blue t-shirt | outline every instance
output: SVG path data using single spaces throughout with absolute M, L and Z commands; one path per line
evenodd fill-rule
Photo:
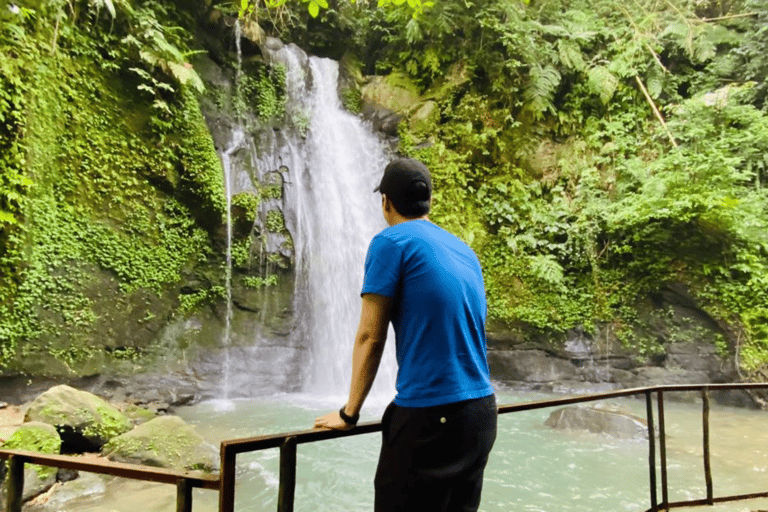
M 395 403 L 404 407 L 428 407 L 488 396 L 493 393 L 486 357 L 485 323 L 487 310 L 484 286 L 480 264 L 474 252 L 457 237 L 427 220 L 410 220 L 385 229 L 373 238 L 368 250 L 362 294 L 372 293 L 394 298 L 391 319 L 395 333 L 398 368 Z

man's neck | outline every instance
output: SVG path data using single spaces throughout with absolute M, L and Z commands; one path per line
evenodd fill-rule
M 429 221 L 428 214 L 420 217 L 412 218 L 405 217 L 395 212 L 389 220 L 389 225 L 392 226 L 406 222 L 416 220 L 424 220 Z

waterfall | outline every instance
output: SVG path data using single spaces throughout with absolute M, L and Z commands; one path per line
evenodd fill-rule
M 232 291 L 232 223 L 231 210 L 234 185 L 233 181 L 235 172 L 232 162 L 233 154 L 243 147 L 245 135 L 242 129 L 238 127 L 233 132 L 230 143 L 221 156 L 222 166 L 224 173 L 224 178 L 226 202 L 226 259 L 225 278 L 226 300 L 225 327 L 221 344 L 224 348 L 224 353 L 222 367 L 222 392 L 223 398 L 228 399 L 230 395 L 230 368 L 231 364 L 230 360 L 231 328 L 233 314 Z
M 232 298 L 233 281 L 240 282 L 232 272 L 232 219 L 227 216 L 226 294 L 227 305 L 220 355 L 214 363 L 221 372 L 217 395 L 223 399 L 286 392 L 343 400 L 349 389 L 354 338 L 359 319 L 364 260 L 370 239 L 386 226 L 380 208 L 380 196 L 373 193 L 388 160 L 383 142 L 361 118 L 344 111 L 338 96 L 338 62 L 309 56 L 294 45 L 278 45 L 275 40 L 267 44 L 266 56 L 272 65 L 285 69 L 286 110 L 284 124 L 264 127 L 252 133 L 253 119 L 240 119 L 230 124 L 220 143 L 228 212 L 234 195 L 247 190 L 261 197 L 254 232 L 259 234 L 260 257 L 255 255 L 253 265 L 270 275 L 270 254 L 290 255 L 285 235 L 265 229 L 271 216 L 279 211 L 292 238 L 293 300 L 289 311 L 274 309 L 276 293 L 290 293 L 290 273 L 282 273 L 277 288 L 260 288 L 262 304 L 250 301 L 250 309 L 241 310 L 238 297 Z M 396 370 L 392 333 L 371 395 L 388 400 L 393 397 Z M 264 327 L 273 319 L 270 314 L 287 315 L 285 327 L 276 332 Z M 281 185 L 282 196 L 260 196 L 260 186 Z
M 352 349 L 359 318 L 364 260 L 368 244 L 373 236 L 385 226 L 380 207 L 380 196 L 372 193 L 388 160 L 382 142 L 362 120 L 343 109 L 337 93 L 338 63 L 332 60 L 306 56 L 296 45 L 287 45 L 271 55 L 272 61 L 282 63 L 286 70 L 286 86 L 289 97 L 288 119 L 308 121 L 307 133 L 277 134 L 272 142 L 274 151 L 261 160 L 261 166 L 272 169 L 282 166 L 288 170 L 285 185 L 286 202 L 292 206 L 285 214 L 286 224 L 294 239 L 296 280 L 294 297 L 295 327 L 292 335 L 296 342 L 310 350 L 302 362 L 302 391 L 323 396 L 346 396 L 351 376 Z M 394 339 L 391 334 L 372 394 L 393 397 L 396 366 L 394 355 Z

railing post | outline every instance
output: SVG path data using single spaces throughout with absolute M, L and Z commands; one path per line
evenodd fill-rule
M 659 390 L 657 393 L 657 402 L 659 429 L 659 448 L 661 475 L 662 495 L 662 505 L 667 512 L 670 511 L 668 493 L 668 479 L 666 453 L 665 424 L 664 404 L 663 395 L 663 391 Z
M 702 415 L 703 437 L 703 450 L 705 481 L 706 483 L 707 503 L 711 505 L 714 503 L 713 498 L 713 486 L 711 470 L 710 451 L 710 434 L 709 423 L 710 403 L 708 391 L 708 387 L 702 387 Z
M 277 508 L 278 512 L 293 512 L 296 479 L 297 445 L 295 437 L 288 437 L 280 448 L 280 476 L 279 485 L 278 504 Z
M 24 461 L 21 457 L 13 455 L 9 457 L 9 469 L 7 477 L 7 512 L 22 512 L 22 505 L 24 485 Z
M 655 432 L 653 416 L 652 390 L 645 390 L 646 400 L 646 407 L 647 421 L 649 440 L 649 464 L 650 490 L 651 510 L 656 512 L 658 505 L 657 500 L 656 477 L 655 436 Z
M 177 491 L 176 512 L 192 512 L 192 486 L 188 479 L 182 478 L 177 483 Z
M 231 452 L 223 442 L 220 449 L 221 463 L 221 469 L 219 495 L 219 512 L 234 512 L 236 458 L 236 454 Z

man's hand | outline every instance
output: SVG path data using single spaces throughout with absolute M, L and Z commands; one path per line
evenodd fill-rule
M 349 430 L 354 426 L 345 422 L 340 416 L 338 410 L 317 418 L 315 419 L 314 428 L 320 428 L 332 430 Z

